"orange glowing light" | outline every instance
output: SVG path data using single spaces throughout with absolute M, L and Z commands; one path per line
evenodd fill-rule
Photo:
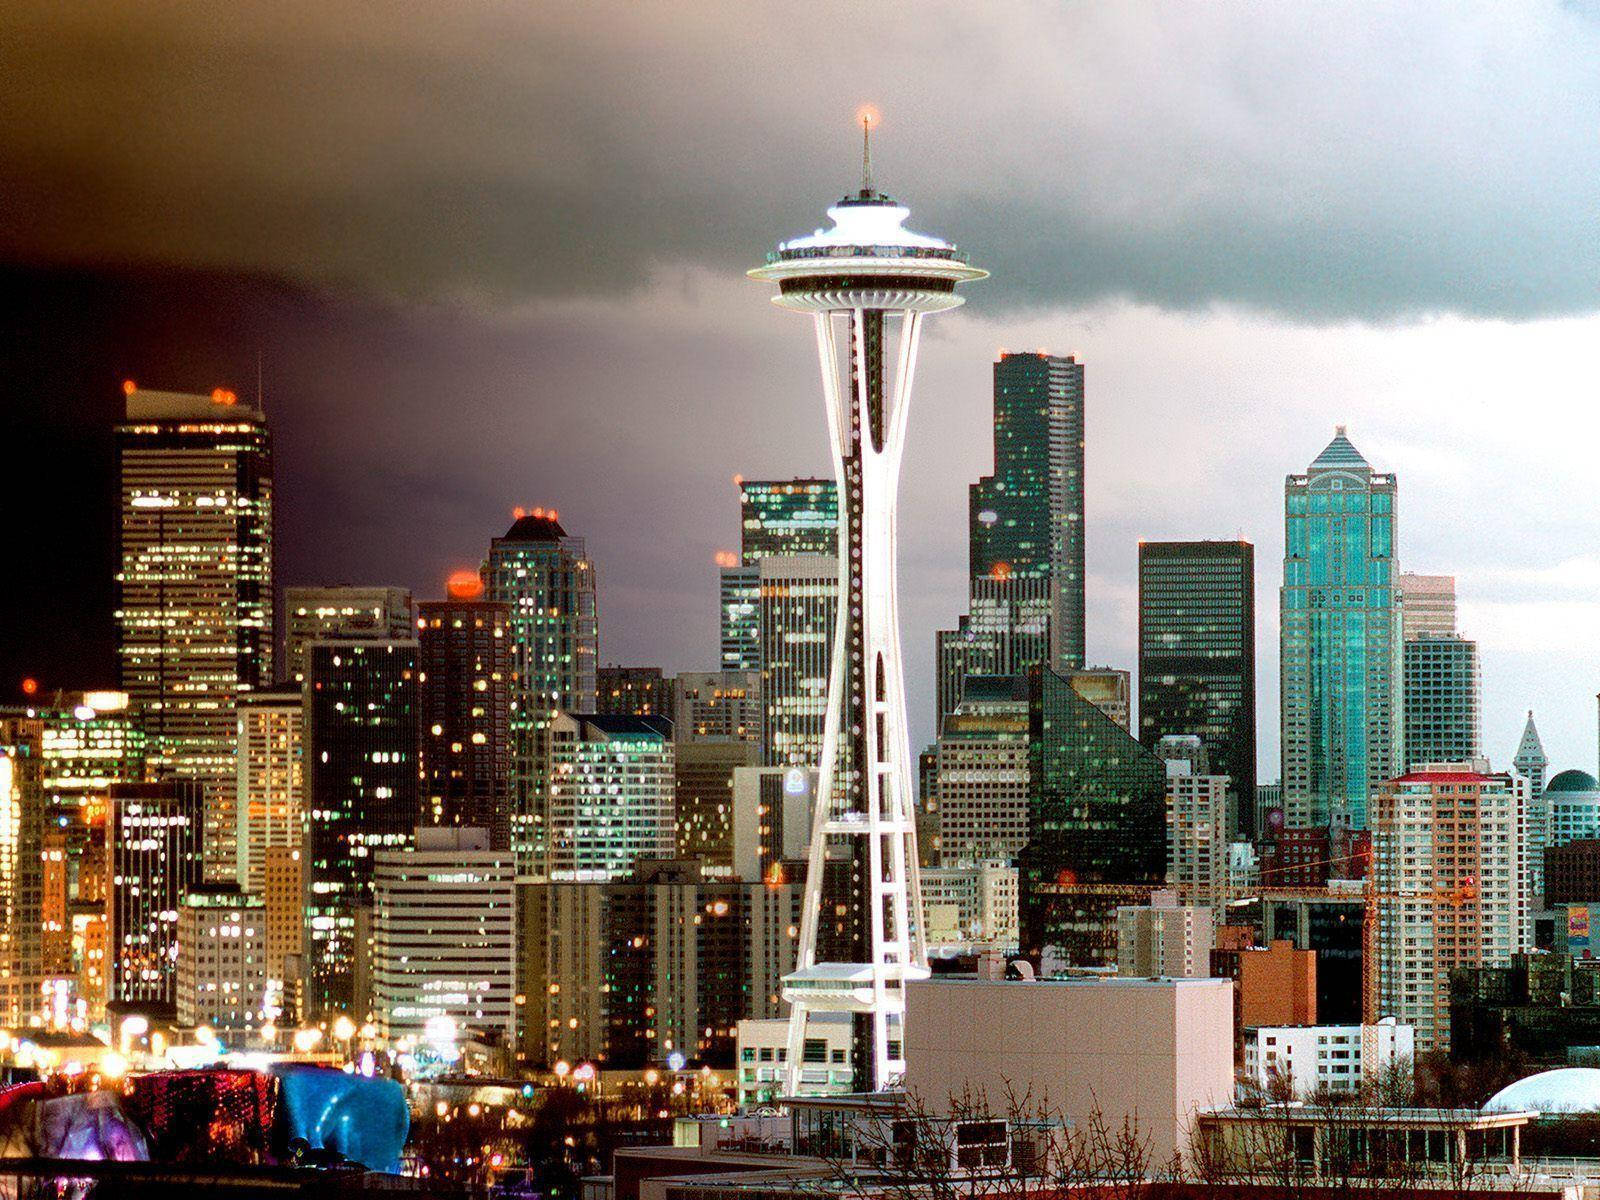
M 130 396 L 136 392 L 137 386 L 134 380 L 130 379 L 125 379 L 122 385 L 122 389 L 125 396 Z
M 470 570 L 461 570 L 452 573 L 448 579 L 446 587 L 449 598 L 457 600 L 471 600 L 479 598 L 483 594 L 484 585 L 478 573 Z
M 512 511 L 514 519 L 521 520 L 528 514 L 525 508 L 521 506 L 517 506 Z
M 1070 869 L 1063 869 L 1057 873 L 1056 882 L 1057 886 L 1067 887 L 1075 885 L 1077 881 L 1076 873 Z
M 226 406 L 231 406 L 237 404 L 237 395 L 233 392 L 219 387 L 213 390 L 211 397 L 213 403 Z
M 716 566 L 724 568 L 736 567 L 739 562 L 739 557 L 734 551 L 720 550 L 714 554 L 714 562 Z
M 863 126 L 869 130 L 877 128 L 881 123 L 881 115 L 878 109 L 870 104 L 863 104 L 857 111 L 855 115 L 856 124 Z
M 32 677 L 27 677 L 22 680 L 21 687 L 23 693 L 28 696 L 32 696 L 38 693 L 39 687 L 38 681 Z
M 991 573 L 992 577 L 998 580 L 1002 580 L 1010 578 L 1012 573 L 1012 569 L 1010 564 L 1006 562 L 998 562 L 993 567 Z

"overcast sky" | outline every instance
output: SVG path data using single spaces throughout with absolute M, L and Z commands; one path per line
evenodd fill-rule
M 965 487 L 989 462 L 989 365 L 999 347 L 1075 352 L 1087 363 L 1090 657 L 1133 666 L 1137 538 L 1244 536 L 1258 544 L 1262 779 L 1277 773 L 1276 591 L 1281 576 L 1283 475 L 1304 468 L 1342 422 L 1375 467 L 1399 474 L 1402 567 L 1459 576 L 1463 631 L 1482 641 L 1486 751 L 1504 765 L 1531 706 L 1556 764 L 1595 767 L 1600 569 L 1595 351 L 1600 339 L 1600 8 L 1593 4 L 595 4 L 466 2 L 59 5 L 15 0 L 0 12 L 0 256 L 50 277 L 139 271 L 240 281 L 236 346 L 173 362 L 195 322 L 155 316 L 150 354 L 73 345 L 104 406 L 124 373 L 155 387 L 211 389 L 219 356 L 243 376 L 260 348 L 279 447 L 280 584 L 332 577 L 405 583 L 430 596 L 449 568 L 476 562 L 515 504 L 553 504 L 599 562 L 605 659 L 697 669 L 715 661 L 715 554 L 738 537 L 733 477 L 824 472 L 823 419 L 808 329 L 742 276 L 775 239 L 811 230 L 859 171 L 851 114 L 865 100 L 881 109 L 877 181 L 913 207 L 912 226 L 957 240 L 994 278 L 970 288 L 967 308 L 929 323 L 905 469 L 902 572 L 916 731 L 931 734 L 932 637 L 964 601 Z M 6 404 L 61 404 L 46 382 L 20 396 L 19 335 L 5 344 Z

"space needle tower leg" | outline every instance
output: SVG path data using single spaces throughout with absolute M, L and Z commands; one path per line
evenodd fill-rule
M 809 1020 L 819 1012 L 848 1013 L 852 1024 L 852 1090 L 878 1092 L 903 1078 L 904 988 L 907 981 L 927 977 L 915 832 L 915 811 L 900 640 L 896 576 L 897 495 L 920 327 L 924 315 L 958 306 L 955 283 L 984 277 L 949 244 L 902 228 L 908 211 L 870 185 L 870 158 L 864 154 L 866 174 L 861 191 L 829 209 L 835 228 L 783 244 L 752 277 L 779 283 L 777 304 L 814 317 L 829 435 L 841 500 L 838 612 L 796 970 L 783 983 L 791 1014 L 787 1064 L 789 1094 L 836 1089 L 826 1064 L 806 1065 Z M 831 956 L 819 953 L 826 932 Z

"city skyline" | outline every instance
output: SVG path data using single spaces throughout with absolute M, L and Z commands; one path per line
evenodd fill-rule
M 838 110 L 784 119 L 793 165 L 770 165 L 841 188 L 851 180 L 849 113 L 860 97 L 885 111 L 878 170 L 931 224 L 963 230 L 963 243 L 997 266 L 982 312 L 957 314 L 926 347 L 903 502 L 906 643 L 915 648 L 963 608 L 963 483 L 987 471 L 987 376 L 997 347 L 1074 352 L 1087 365 L 1089 660 L 1131 667 L 1134 658 L 1136 540 L 1243 536 L 1258 546 L 1258 642 L 1274 630 L 1282 474 L 1299 468 L 1345 422 L 1364 452 L 1401 477 L 1408 507 L 1403 568 L 1459 576 L 1462 631 L 1481 646 L 1484 747 L 1498 767 L 1508 762 L 1528 707 L 1536 711 L 1555 769 L 1594 762 L 1593 683 L 1600 661 L 1584 633 L 1599 613 L 1600 560 L 1585 552 L 1595 512 L 1587 499 L 1585 445 L 1598 429 L 1582 364 L 1593 336 L 1593 281 L 1573 282 L 1560 229 L 1530 227 L 1464 160 L 1409 165 L 1407 153 L 1444 133 L 1504 129 L 1503 145 L 1548 112 L 1519 79 L 1538 75 L 1569 80 L 1583 48 L 1600 36 L 1591 13 L 1550 7 L 1525 16 L 1482 11 L 1473 26 L 1409 18 L 1416 49 L 1397 68 L 1398 86 L 1417 104 L 1437 94 L 1422 61 L 1463 62 L 1482 45 L 1515 45 L 1518 63 L 1542 68 L 1492 80 L 1437 127 L 1415 119 L 1368 145 L 1367 157 L 1322 156 L 1370 128 L 1363 52 L 1389 32 L 1378 19 L 1321 26 L 1316 18 L 1256 14 L 1282 42 L 1280 58 L 1258 64 L 1226 59 L 1257 34 L 1236 19 L 1166 31 L 1127 25 L 1105 12 L 1059 17 L 1103 37 L 1105 61 L 1073 68 L 1099 74 L 1159 52 L 1138 40 L 1194 38 L 1179 78 L 1209 97 L 1234 80 L 1246 98 L 1214 129 L 1191 130 L 1175 158 L 1154 134 L 1118 143 L 1165 96 L 1135 98 L 1116 88 L 1117 121 L 1068 105 L 1071 154 L 1105 170 L 1067 179 L 1052 167 L 1019 189 L 1039 201 L 975 205 L 929 148 L 964 148 L 982 133 L 982 111 L 928 126 L 930 107 L 895 76 L 856 73 Z M 816 474 L 827 469 L 822 435 L 806 419 L 813 370 L 733 267 L 764 246 L 770 230 L 808 219 L 813 188 L 785 176 L 761 184 L 728 171 L 767 159 L 739 148 L 800 91 L 794 80 L 774 83 L 778 98 L 720 132 L 730 145 L 685 125 L 697 112 L 677 85 L 651 78 L 662 143 L 684 160 L 642 176 L 662 186 L 663 214 L 700 214 L 682 227 L 656 219 L 658 246 L 626 280 L 609 256 L 593 277 L 577 277 L 547 238 L 530 245 L 529 257 L 553 265 L 546 284 L 498 280 L 470 295 L 420 269 L 409 291 L 371 278 L 373 262 L 347 264 L 333 281 L 270 237 L 256 253 L 228 242 L 202 261 L 158 239 L 64 252 L 57 233 L 73 214 L 6 232 L 7 281 L 36 286 L 29 312 L 8 312 L 20 434 L 90 475 L 107 452 L 101 430 L 127 376 L 150 388 L 253 394 L 259 350 L 267 407 L 277 437 L 279 583 L 396 582 L 429 596 L 451 570 L 477 565 L 484 543 L 517 504 L 557 506 L 590 543 L 603 576 L 603 658 L 675 671 L 715 666 L 715 554 L 738 546 L 735 472 L 765 479 Z M 52 530 L 23 534 L 24 586 L 6 599 L 8 624 L 51 644 L 27 662 L 18 645 L 2 657 L 8 692 L 24 674 L 53 687 L 111 683 L 107 548 L 64 566 L 49 552 L 56 531 L 108 538 L 102 482 L 64 499 Z M 1185 222 L 1248 198 L 1252 167 L 1270 165 L 1270 180 L 1296 198 L 1380 186 L 1371 204 L 1330 205 L 1320 219 L 1292 205 L 1335 259 L 1272 270 L 1289 251 L 1246 238 L 1253 205 L 1229 218 L 1231 260 L 1150 257 L 1151 222 L 1128 208 L 1136 184 L 1193 179 L 1199 196 L 1178 209 Z M 1561 122 L 1517 151 L 1491 148 L 1485 181 L 1526 171 L 1588 211 L 1595 146 Z M 1415 270 L 1388 270 L 1395 231 L 1421 218 L 1391 195 L 1396 178 L 1439 202 L 1441 242 Z M 733 200 L 752 208 L 706 246 L 685 231 L 703 211 L 685 199 L 681 177 L 712 179 L 718 208 Z M 1257 684 L 1264 780 L 1277 776 L 1277 676 L 1264 653 Z M 174 86 L 201 87 L 181 17 L 153 29 L 148 44 L 171 55 Z M 1483 269 L 1474 230 L 1493 223 L 1499 240 L 1526 249 L 1515 287 Z M 931 741 L 932 663 L 907 656 L 914 737 Z M 46 363 L 37 348 L 49 335 L 103 333 L 99 351 L 70 364 Z M 607 210 L 577 213 L 570 226 L 578 244 L 640 235 Z M 1491 513 L 1472 504 L 1482 467 L 1538 484 L 1509 492 Z M 232 17 L 250 44 L 285 53 L 276 22 L 245 10 Z M 27 189 L 49 175 L 31 149 L 4 144 Z M 994 52 L 1037 69 L 1037 60 L 1004 31 L 982 35 Z M 1227 141 L 1241 130 L 1284 136 L 1276 156 Z M 164 162 L 180 134 L 141 126 L 141 144 Z M 1047 215 L 1040 266 L 1011 257 Z M 441 81 L 469 63 L 472 51 L 452 39 L 439 67 Z M 349 110 L 328 137 L 354 137 L 372 116 Z M 547 117 L 529 125 L 537 145 L 559 136 Z M 396 135 L 374 149 L 375 167 L 400 152 Z M 327 84 L 315 53 L 294 66 Z M 309 201 L 313 218 L 337 214 L 336 202 Z M 470 276 L 481 256 L 463 252 L 455 270 Z M 662 49 L 673 62 L 692 52 L 676 39 Z M 972 156 L 976 179 L 999 151 Z M 1578 497 L 1553 513 L 1546 492 Z M 607 153 L 639 155 L 637 138 Z M 753 37 L 760 15 L 729 36 Z

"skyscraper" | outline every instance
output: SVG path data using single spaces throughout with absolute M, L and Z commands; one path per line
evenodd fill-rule
M 664 718 L 561 714 L 548 726 L 550 779 L 548 878 L 564 881 L 605 881 L 626 876 L 639 859 L 671 859 L 676 851 L 674 776 L 674 748 L 671 722 Z
M 986 575 L 969 580 L 969 610 L 959 618 L 957 630 L 940 630 L 936 635 L 937 703 L 937 731 L 958 705 L 964 693 L 964 681 L 970 676 L 1002 677 L 1026 675 L 1034 665 L 1050 661 L 1052 583 L 1048 577 Z
M 1036 668 L 1029 678 L 1030 800 L 1028 841 L 1019 858 L 1021 952 L 1049 964 L 1108 965 L 1115 961 L 1115 908 L 1145 902 L 1166 876 L 1166 770 L 1161 760 L 1074 689 L 1069 680 L 1046 668 Z
M 1533 711 L 1529 709 L 1527 720 L 1516 751 L 1512 760 L 1514 768 L 1529 781 L 1531 793 L 1536 796 L 1543 794 L 1549 762 L 1535 724 Z
M 1367 1020 L 1390 1016 L 1415 1027 L 1417 1052 L 1449 1049 L 1450 972 L 1457 968 L 1506 965 L 1531 944 L 1525 865 L 1525 798 L 1509 775 L 1487 773 L 1481 759 L 1477 763 L 1441 764 L 1391 780 L 1376 791 L 1373 830 L 1377 928 L 1370 970 L 1377 984 Z
M 430 1020 L 447 1016 L 461 1029 L 510 1041 L 515 1033 L 517 948 L 514 864 L 509 849 L 490 849 L 489 831 L 465 826 L 448 829 L 419 827 L 414 848 L 381 851 L 375 869 L 373 995 L 378 1026 L 386 1038 L 422 1037 Z
M 1287 476 L 1285 492 L 1286 549 L 1280 607 L 1283 779 L 1286 824 L 1297 827 L 1335 825 L 1365 829 L 1369 790 L 1399 773 L 1403 752 L 1402 643 L 1397 583 L 1396 478 L 1374 470 L 1348 440 L 1342 427 L 1304 474 Z
M 1403 638 L 1408 641 L 1425 635 L 1448 636 L 1457 633 L 1455 576 L 1445 575 L 1426 575 L 1403 571 L 1399 577 L 1402 612 Z
M 104 957 L 110 881 L 109 844 L 107 829 L 110 784 L 141 782 L 145 777 L 145 735 L 126 693 L 115 691 L 59 692 L 42 705 L 0 710 L 0 718 L 36 719 L 41 731 L 43 801 L 40 842 L 34 853 L 38 878 L 22 885 L 39 887 L 39 952 L 52 1020 L 60 1023 L 75 1015 L 92 1022 L 101 1019 L 106 998 Z
M 398 587 L 341 584 L 285 588 L 286 679 L 298 685 L 304 682 L 309 644 L 317 640 L 378 639 L 403 639 L 413 636 L 411 592 Z
M 928 973 L 916 879 L 915 778 L 907 730 L 896 577 L 897 494 L 919 334 L 925 317 L 960 305 L 956 285 L 985 277 L 948 242 L 904 229 L 910 211 L 874 188 L 866 144 L 862 187 L 829 208 L 832 228 L 780 243 L 751 277 L 776 285 L 775 305 L 813 317 L 835 478 L 840 486 L 839 614 L 829 676 L 827 718 L 819 767 L 822 791 L 815 818 L 797 971 L 784 991 L 791 1004 L 790 1082 L 798 1088 L 808 1012 L 830 1008 L 852 1012 L 855 1068 L 863 1091 L 886 1087 L 903 1073 L 903 986 Z M 830 843 L 848 868 L 849 955 L 819 960 L 819 929 Z
M 175 1003 L 178 919 L 184 896 L 202 883 L 205 802 L 200 781 L 172 779 L 152 784 L 113 784 L 110 789 L 110 827 L 113 885 L 111 891 L 111 990 L 115 1000 Z
M 719 576 L 720 663 L 723 671 L 759 671 L 760 662 L 759 619 L 760 581 L 759 565 L 740 565 L 722 567 Z
M 409 845 L 419 816 L 418 643 L 410 639 L 319 641 L 312 644 L 307 661 L 307 733 L 308 830 L 305 859 L 311 988 L 308 997 L 310 1016 L 349 1010 L 355 996 L 358 912 L 371 904 L 374 855 L 380 850 Z
M 509 605 L 483 599 L 483 585 L 475 574 L 465 573 L 450 578 L 447 599 L 419 604 L 417 630 L 420 660 L 419 687 L 423 824 L 482 828 L 497 851 L 510 846 L 511 719 L 512 657 Z
M 789 480 L 759 481 L 741 480 L 741 564 L 752 566 L 768 556 L 820 555 L 834 557 L 838 552 L 839 506 L 836 481 L 830 479 L 800 478 Z
M 43 979 L 41 958 L 42 840 L 45 799 L 44 721 L 32 716 L 0 716 L 0 1016 L 9 1024 L 20 1025 L 36 1014 L 41 1002 L 40 990 Z
M 1202 740 L 1213 772 L 1230 777 L 1233 818 L 1242 837 L 1254 833 L 1256 770 L 1254 547 L 1249 542 L 1236 541 L 1140 542 L 1139 556 L 1139 739 L 1152 749 L 1166 736 L 1196 735 Z
M 542 872 L 548 851 L 546 821 L 548 786 L 545 757 L 546 733 L 551 721 L 561 712 L 592 712 L 597 704 L 598 622 L 595 573 L 582 539 L 567 535 L 554 510 L 535 509 L 531 514 L 521 512 L 505 535 L 491 542 L 487 572 L 489 599 L 509 605 L 512 652 L 511 732 L 512 742 L 512 843 L 520 874 Z
M 1051 668 L 1060 672 L 1085 666 L 1084 411 L 1084 366 L 1073 357 L 1023 352 L 1003 354 L 994 366 L 994 472 L 969 488 L 970 577 L 1047 578 L 1051 581 Z
M 1452 633 L 1424 633 L 1403 643 L 1404 690 L 1404 745 L 1407 764 L 1450 762 L 1479 757 L 1481 750 L 1479 657 L 1477 642 Z
M 1022 675 L 1041 662 L 1062 674 L 1085 666 L 1083 366 L 1074 360 L 1037 353 L 1002 354 L 993 371 L 994 471 L 969 488 L 969 608 L 955 629 L 936 634 L 938 729 L 960 700 L 965 675 Z
M 241 881 L 247 892 L 262 895 L 269 851 L 277 847 L 299 852 L 302 848 L 305 812 L 305 765 L 303 751 L 305 708 L 302 687 L 296 686 L 259 691 L 243 699 L 239 707 L 239 740 L 237 791 L 241 829 L 238 836 Z
M 604 715 L 663 716 L 670 720 L 675 719 L 674 700 L 674 680 L 659 667 L 606 664 L 597 670 L 597 711 Z
M 835 636 L 839 585 L 837 559 L 819 556 L 763 557 L 757 568 L 760 580 L 759 619 L 763 759 L 766 764 L 817 767 L 821 762 Z
M 767 481 L 739 481 L 741 496 L 741 547 L 738 565 L 725 565 L 720 572 L 721 668 L 726 671 L 751 671 L 760 670 L 760 562 L 768 557 L 822 556 L 837 560 L 839 531 L 837 486 L 834 481 L 814 478 Z
M 121 563 L 115 580 L 121 684 L 142 716 L 156 760 L 176 774 L 205 782 L 213 854 L 222 849 L 235 820 L 236 707 L 238 696 L 273 682 L 272 522 L 273 506 L 271 441 L 264 416 L 256 407 L 220 389 L 207 396 L 141 390 L 126 384 L 126 421 L 116 429 L 121 471 Z M 238 863 L 217 858 L 206 866 L 215 877 L 233 877 Z

